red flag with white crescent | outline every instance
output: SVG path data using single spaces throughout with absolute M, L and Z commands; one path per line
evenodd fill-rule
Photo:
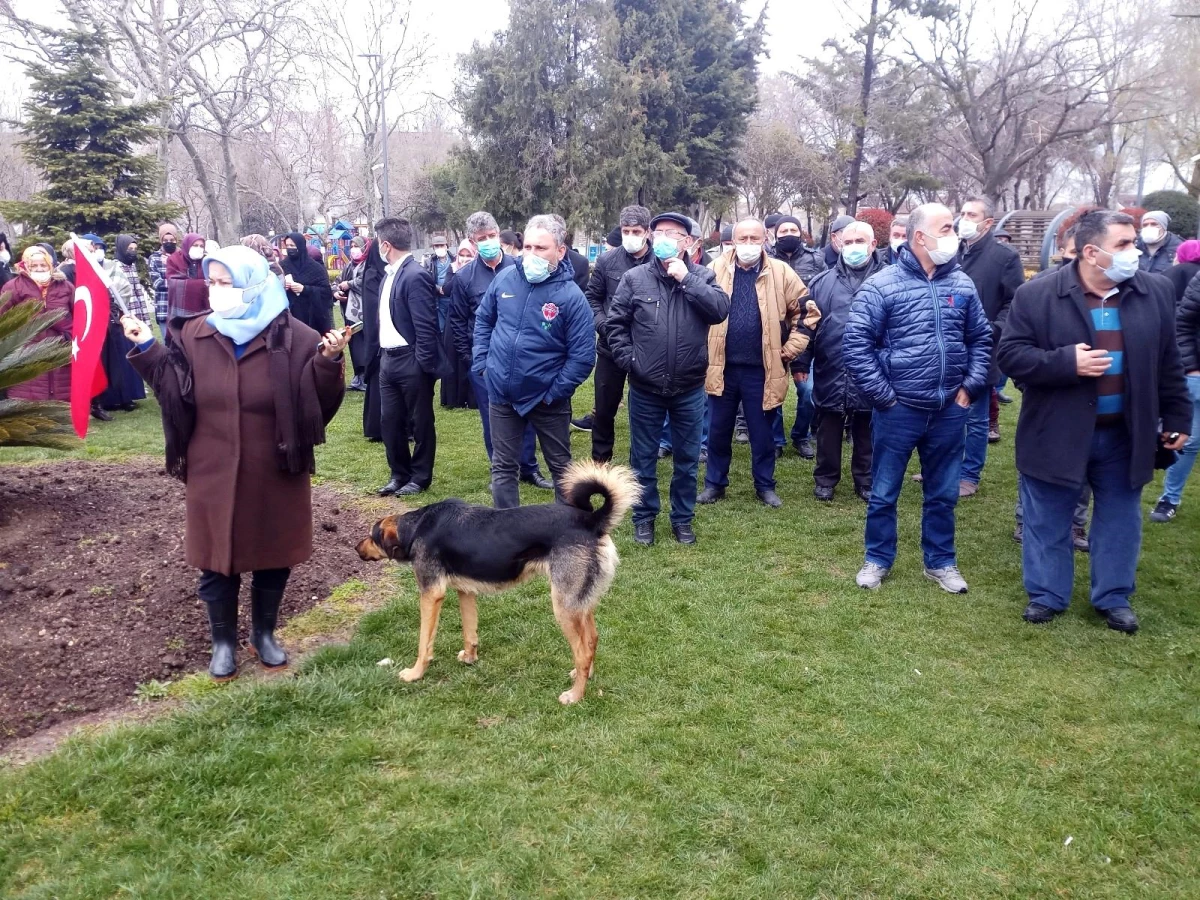
M 75 295 L 73 311 L 72 363 L 70 404 L 74 429 L 81 439 L 86 437 L 92 400 L 106 389 L 107 381 L 100 358 L 108 327 L 110 303 L 109 292 L 104 279 L 90 257 L 91 247 L 76 239 L 74 243 L 75 251 Z

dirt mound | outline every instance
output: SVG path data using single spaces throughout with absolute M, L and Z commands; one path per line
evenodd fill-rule
M 172 678 L 207 666 L 209 645 L 206 612 L 196 593 L 197 571 L 184 562 L 184 487 L 149 460 L 117 465 L 69 461 L 38 466 L 0 468 L 0 748 L 49 726 L 127 703 L 139 683 Z M 352 576 L 367 577 L 369 571 L 352 549 L 367 527 L 366 517 L 348 505 L 344 496 L 328 488 L 314 487 L 314 557 L 293 571 L 281 612 L 282 621 L 308 609 Z M 249 627 L 249 577 L 245 578 L 240 626 L 244 639 Z

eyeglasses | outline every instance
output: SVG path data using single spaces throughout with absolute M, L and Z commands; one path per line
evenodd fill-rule
M 689 236 L 685 233 L 680 231 L 672 231 L 656 230 L 652 233 L 654 237 L 664 237 L 678 240 L 685 239 Z

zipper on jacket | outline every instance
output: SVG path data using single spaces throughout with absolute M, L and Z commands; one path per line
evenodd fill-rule
M 940 377 L 938 389 L 939 401 L 939 409 L 945 405 L 945 377 L 946 373 L 945 346 L 942 331 L 940 305 L 932 279 L 926 276 L 930 288 L 931 296 L 934 302 L 935 314 L 935 330 L 939 352 Z

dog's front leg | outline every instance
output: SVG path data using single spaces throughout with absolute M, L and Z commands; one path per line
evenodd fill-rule
M 444 586 L 422 592 L 419 599 L 421 616 L 419 646 L 417 659 L 413 666 L 400 671 L 399 677 L 402 681 L 411 682 L 421 679 L 425 673 L 432 658 L 435 637 L 445 590 Z
M 477 661 L 479 642 L 477 630 L 478 619 L 476 594 L 458 590 L 464 645 L 464 649 L 458 653 L 458 659 L 465 664 L 471 665 Z

